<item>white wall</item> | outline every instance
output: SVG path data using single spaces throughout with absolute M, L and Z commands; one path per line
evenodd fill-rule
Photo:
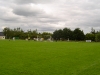
M 5 36 L 0 36 L 0 39 L 5 39 Z

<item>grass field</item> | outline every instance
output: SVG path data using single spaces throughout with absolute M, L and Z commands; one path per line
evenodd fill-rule
M 100 43 L 95 43 L 77 42 L 43 42 L 25 41 L 11 41 L 5 40 L 7 41 L 1 40 L 0 41 L 0 75 L 100 75 Z

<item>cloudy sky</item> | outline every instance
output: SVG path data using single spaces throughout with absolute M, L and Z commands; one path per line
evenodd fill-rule
M 29 29 L 33 30 L 37 29 L 40 32 L 52 32 L 57 29 L 62 29 L 66 27 L 71 29 L 74 30 L 75 28 L 79 28 L 85 32 L 86 33 L 90 32 L 92 27 L 96 30 L 100 30 L 100 0 L 0 0 L 0 32 L 5 27 L 13 28 L 20 27 L 24 30 L 29 30 Z

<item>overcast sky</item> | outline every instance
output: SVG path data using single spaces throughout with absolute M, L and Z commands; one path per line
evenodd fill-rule
M 79 28 L 85 32 L 86 33 L 90 32 L 92 27 L 96 30 L 100 30 L 100 0 L 0 0 L 0 32 L 5 27 L 13 28 L 20 27 L 24 30 L 29 30 L 29 29 L 33 30 L 37 29 L 40 32 L 52 32 L 57 29 L 62 29 L 66 27 L 71 29 L 74 30 L 75 28 Z

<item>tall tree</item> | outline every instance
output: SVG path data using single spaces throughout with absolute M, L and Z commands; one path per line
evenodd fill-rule
M 63 32 L 60 28 L 59 30 L 55 30 L 53 33 L 52 38 L 53 36 L 54 40 L 59 40 L 63 38 Z
M 3 32 L 6 37 L 6 39 L 11 38 L 11 29 L 7 27 L 3 29 Z
M 72 29 L 66 28 L 64 28 L 63 31 L 63 39 L 67 40 L 70 39 L 72 40 L 73 34 L 71 30 Z
M 95 41 L 95 36 L 96 38 L 95 33 L 96 35 L 95 29 L 91 28 L 91 34 L 93 34 L 94 38 L 93 36 L 92 40 Z
M 95 29 L 91 28 L 91 33 L 93 34 L 97 33 L 95 31 Z
M 98 32 L 95 37 L 96 42 L 100 42 L 100 32 Z
M 73 31 L 74 35 L 74 39 L 80 41 L 85 39 L 85 36 L 83 31 L 81 30 L 79 29 L 81 28 L 77 28 Z

